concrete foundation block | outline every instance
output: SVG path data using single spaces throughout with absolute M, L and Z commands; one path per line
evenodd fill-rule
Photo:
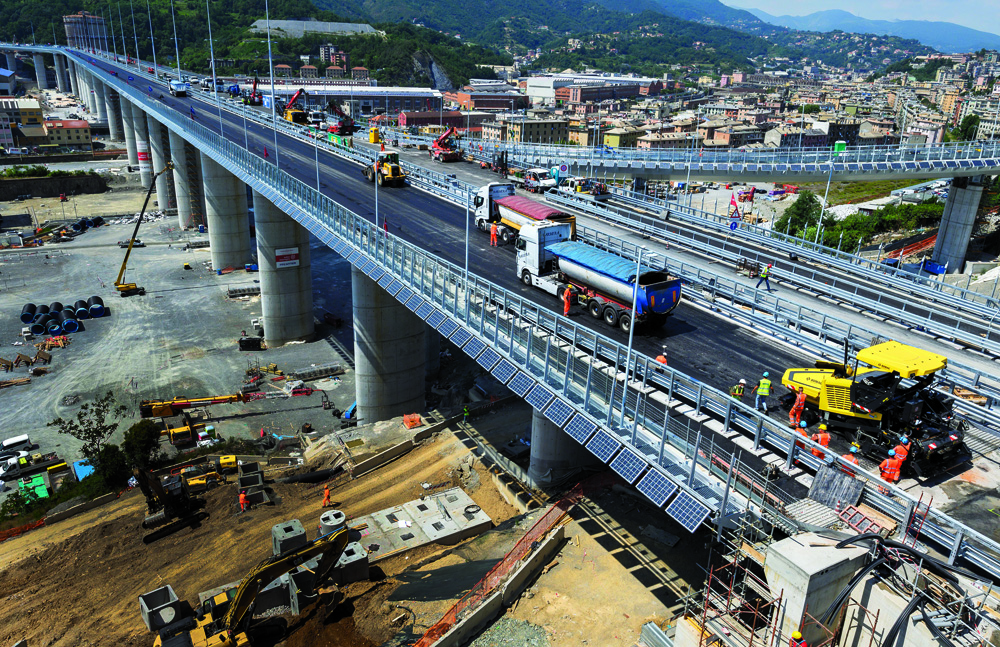
M 332 580 L 338 585 L 342 585 L 354 582 L 367 580 L 369 576 L 369 563 L 368 554 L 364 547 L 358 542 L 352 542 L 346 546 L 334 569 Z
M 319 536 L 323 536 L 336 531 L 344 527 L 346 523 L 346 515 L 342 512 L 338 510 L 330 510 L 323 513 L 320 518 L 319 531 Z
M 170 585 L 139 595 L 140 612 L 143 622 L 149 631 L 157 631 L 180 618 L 180 601 Z
M 238 468 L 238 475 L 241 477 L 253 474 L 259 474 L 263 472 L 258 462 L 247 462 L 239 465 Z
M 248 492 L 259 490 L 263 488 L 263 479 L 261 473 L 257 473 L 253 474 L 249 474 L 246 476 L 239 477 L 237 485 L 240 491 L 246 490 Z
M 320 557 L 315 557 L 301 565 L 294 571 L 285 576 L 289 583 L 289 606 L 293 614 L 301 614 L 301 609 L 313 601 L 316 584 L 314 573 L 319 565 Z
M 282 610 L 287 607 L 290 607 L 290 590 L 288 576 L 283 576 L 268 585 L 259 593 L 254 601 L 254 616 L 263 615 L 273 610 Z
M 262 489 L 255 491 L 248 491 L 247 494 L 248 502 L 252 505 L 257 506 L 266 504 L 270 502 L 268 495 Z
M 275 556 L 279 555 L 287 551 L 301 547 L 308 543 L 306 532 L 301 522 L 296 519 L 277 524 L 272 527 L 272 549 Z

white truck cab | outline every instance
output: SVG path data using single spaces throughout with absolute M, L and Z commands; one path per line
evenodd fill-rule
M 497 221 L 496 207 L 494 201 L 498 199 L 515 195 L 515 187 L 512 183 L 491 182 L 478 190 L 474 199 L 475 210 L 474 215 L 476 226 L 483 231 L 488 230 L 490 223 Z
M 551 223 L 543 222 L 536 225 L 529 225 L 522 227 L 515 244 L 516 250 L 516 265 L 517 275 L 525 285 L 537 287 L 556 296 L 565 287 L 558 279 L 556 257 L 547 250 L 548 246 L 555 243 L 572 240 L 572 225 L 568 223 Z

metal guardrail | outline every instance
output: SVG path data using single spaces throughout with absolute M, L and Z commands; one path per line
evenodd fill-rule
M 700 469 L 697 441 L 691 461 L 684 458 L 684 445 L 669 433 L 670 403 L 675 397 L 692 403 L 694 415 L 706 411 L 724 420 L 724 427 L 753 432 L 755 449 L 765 443 L 785 453 L 789 464 L 796 460 L 815 468 L 820 462 L 837 463 L 840 459 L 828 454 L 823 461 L 794 447 L 800 441 L 808 449 L 818 446 L 806 439 L 793 437 L 786 428 L 720 392 L 638 353 L 629 356 L 625 347 L 549 311 L 381 231 L 374 224 L 349 211 L 260 158 L 200 124 L 187 122 L 134 88 L 113 77 L 105 81 L 205 152 L 367 273 L 378 276 L 396 297 L 416 309 L 428 303 L 505 358 L 536 383 L 550 388 L 579 414 L 598 424 L 601 430 L 668 474 L 694 496 L 725 516 L 736 502 Z M 936 542 L 953 561 L 963 557 L 1000 578 L 1000 544 L 936 510 L 931 510 L 921 535 Z M 865 497 L 871 504 L 907 526 L 917 502 L 907 493 L 862 470 L 854 470 L 865 483 Z M 752 471 L 735 459 L 727 472 Z M 623 368 L 631 370 L 632 379 L 627 385 L 619 371 Z M 78 53 L 68 53 L 80 63 L 86 62 Z
M 984 294 L 949 284 L 897 267 L 890 266 L 868 258 L 766 228 L 746 223 L 740 223 L 740 235 L 755 243 L 789 253 L 795 253 L 803 257 L 861 276 L 866 280 L 924 298 L 988 315 L 996 314 L 1000 301 Z M 641 208 L 657 208 L 669 211 L 670 216 L 698 226 L 712 227 L 720 231 L 728 231 L 731 220 L 727 217 L 618 187 L 611 187 L 611 191 L 620 199 Z
M 1000 357 L 1000 325 L 995 326 L 993 320 L 965 314 L 954 310 L 946 312 L 933 307 L 914 305 L 904 299 L 899 307 L 884 303 L 882 293 L 878 292 L 875 300 L 859 294 L 864 283 L 840 280 L 820 271 L 801 266 L 788 266 L 789 271 L 781 275 L 781 280 L 817 294 L 825 294 L 839 301 L 899 322 L 909 327 L 927 331 L 935 335 L 987 350 Z M 721 241 L 721 245 L 712 245 L 713 237 L 693 230 L 681 229 L 676 233 L 669 231 L 665 220 L 606 204 L 599 204 L 565 194 L 548 192 L 546 200 L 581 210 L 590 215 L 623 227 L 685 246 L 709 257 L 732 262 L 742 258 L 766 264 L 773 261 L 773 257 L 743 245 L 739 238 L 727 237 Z M 926 309 L 926 314 L 913 313 L 913 308 Z

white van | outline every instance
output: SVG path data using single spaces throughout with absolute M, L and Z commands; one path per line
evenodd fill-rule
M 22 435 L 6 439 L 0 442 L 0 452 L 17 451 L 28 451 L 32 449 L 33 445 L 30 440 L 28 435 Z

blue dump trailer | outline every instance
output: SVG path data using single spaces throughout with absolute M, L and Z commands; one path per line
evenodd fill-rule
M 681 301 L 681 281 L 663 271 L 644 266 L 639 267 L 635 313 L 632 308 L 637 272 L 636 262 L 572 239 L 570 224 L 543 224 L 522 227 L 517 243 L 517 270 L 519 278 L 527 285 L 538 287 L 563 300 L 567 286 L 571 291 L 571 306 L 584 306 L 590 315 L 628 332 L 634 321 L 640 325 L 662 326 L 668 316 Z

